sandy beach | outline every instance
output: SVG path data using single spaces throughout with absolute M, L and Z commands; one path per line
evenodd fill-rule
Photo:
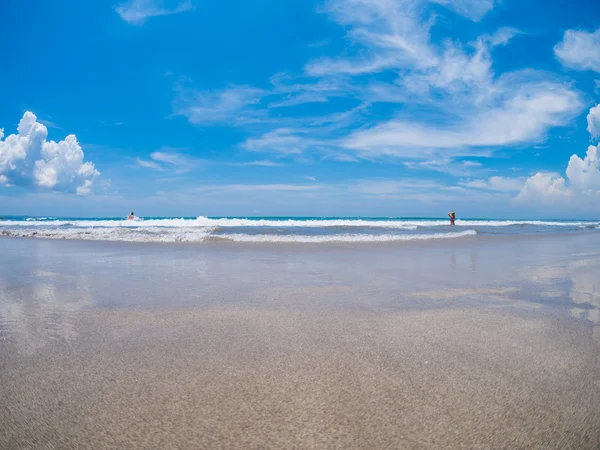
M 565 234 L 390 245 L 271 246 L 267 245 L 162 245 L 0 238 L 0 448 L 571 448 L 597 448 L 600 442 L 600 288 L 597 276 L 600 263 L 600 235 Z

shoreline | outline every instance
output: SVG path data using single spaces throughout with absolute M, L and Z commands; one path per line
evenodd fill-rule
M 381 241 L 363 241 L 351 242 L 337 241 L 315 242 L 277 242 L 273 241 L 257 242 L 235 241 L 227 239 L 226 235 L 222 238 L 211 236 L 201 241 L 185 241 L 173 242 L 120 240 L 102 239 L 90 239 L 55 237 L 16 236 L 0 234 L 0 240 L 52 241 L 116 245 L 152 246 L 161 247 L 205 247 L 209 248 L 238 246 L 243 247 L 284 247 L 295 248 L 307 246 L 312 248 L 323 247 L 341 248 L 345 247 L 354 248 L 358 247 L 368 249 L 369 247 L 380 248 L 412 246 L 419 246 L 452 244 L 457 245 L 467 242 L 487 243 L 491 242 L 540 239 L 588 236 L 600 236 L 600 231 L 580 230 L 538 232 L 534 234 L 508 234 L 478 233 L 474 235 L 436 239 L 416 239 Z

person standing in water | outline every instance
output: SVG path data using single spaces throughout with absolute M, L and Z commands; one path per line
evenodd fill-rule
M 455 220 L 456 216 L 454 211 L 452 211 L 448 213 L 448 215 L 450 219 L 450 223 L 451 225 L 455 225 Z
M 134 212 L 131 212 L 131 213 L 128 218 L 128 220 L 134 220 L 135 218 Z

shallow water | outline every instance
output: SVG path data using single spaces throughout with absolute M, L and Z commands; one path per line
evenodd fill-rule
M 458 219 L 455 226 L 450 226 L 446 219 L 406 218 L 287 218 L 283 217 L 267 218 L 208 218 L 203 216 L 195 218 L 169 218 L 151 217 L 126 220 L 119 218 L 49 218 L 13 217 L 0 220 L 0 235 L 16 237 L 29 237 L 59 239 L 98 240 L 140 242 L 194 242 L 198 243 L 217 241 L 240 242 L 259 242 L 313 244 L 337 242 L 342 243 L 400 242 L 454 239 L 490 235 L 531 235 L 562 232 L 600 232 L 600 221 L 558 221 Z
M 24 340 L 30 334 L 60 335 L 60 330 L 53 325 L 45 326 L 45 321 L 60 321 L 62 316 L 70 316 L 85 308 L 124 307 L 187 307 L 232 304 L 293 308 L 422 308 L 454 305 L 542 312 L 574 317 L 598 325 L 600 304 L 600 233 L 540 236 L 506 236 L 464 241 L 460 240 L 387 244 L 329 245 L 314 247 L 273 244 L 216 244 L 200 246 L 189 244 L 145 244 L 0 238 L 0 332 L 5 334 L 20 328 Z
M 600 440 L 600 396 L 598 389 L 600 366 L 600 235 L 595 233 L 560 233 L 535 236 L 494 236 L 421 242 L 300 245 L 289 243 L 241 243 L 167 244 L 0 238 L 0 448 L 596 448 Z

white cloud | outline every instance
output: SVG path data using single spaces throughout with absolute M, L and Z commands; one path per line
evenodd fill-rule
M 124 21 L 134 25 L 141 25 L 150 17 L 162 16 L 176 14 L 192 10 L 194 7 L 191 1 L 182 1 L 169 8 L 164 5 L 165 1 L 155 0 L 130 0 L 117 6 L 116 5 L 115 10 Z
M 572 155 L 569 161 L 566 174 L 573 188 L 579 193 L 591 195 L 600 195 L 600 144 L 597 146 L 589 146 L 586 155 L 583 159 L 576 155 Z
M 62 127 L 61 127 L 55 123 L 49 120 L 43 120 L 38 118 L 37 121 L 42 124 L 46 126 L 47 128 L 62 129 Z
M 565 124 L 575 116 L 581 107 L 579 96 L 565 86 L 556 83 L 542 82 L 540 83 L 526 83 L 510 92 L 502 90 L 503 98 L 498 100 L 498 104 L 487 109 L 471 111 L 466 117 L 456 117 L 449 123 L 427 123 L 396 119 L 371 128 L 357 131 L 341 142 L 341 146 L 355 151 L 364 156 L 384 155 L 423 158 L 442 149 L 453 150 L 458 154 L 466 155 L 474 153 L 464 149 L 485 149 L 491 147 L 506 146 L 541 141 L 548 128 Z
M 495 48 L 508 43 L 519 31 L 510 27 L 503 27 L 467 43 L 449 39 L 431 40 L 431 34 L 440 6 L 477 22 L 499 2 L 493 0 L 326 0 L 322 11 L 346 30 L 351 45 L 339 56 L 333 55 L 307 62 L 302 76 L 296 78 L 278 73 L 270 78 L 271 89 L 260 89 L 249 86 L 231 86 L 219 91 L 179 91 L 174 112 L 185 116 L 194 124 L 262 125 L 240 145 L 249 151 L 278 153 L 300 157 L 313 152 L 321 157 L 350 160 L 392 157 L 407 160 L 415 167 L 427 168 L 461 176 L 477 176 L 474 168 L 460 167 L 455 158 L 469 156 L 490 156 L 499 148 L 542 142 L 551 127 L 566 126 L 582 109 L 580 94 L 568 84 L 547 73 L 529 70 L 495 74 L 492 56 Z M 303 103 L 328 102 L 331 97 L 342 97 L 355 102 L 349 110 L 336 112 L 342 119 L 330 123 L 304 114 L 293 117 L 293 107 Z M 388 103 L 386 110 L 397 114 L 381 113 L 376 103 Z M 426 161 L 447 162 L 450 167 L 445 170 L 442 163 L 424 167 Z M 385 71 L 388 81 L 383 81 L 380 73 Z
M 47 141 L 48 131 L 46 127 L 38 121 L 35 115 L 28 110 L 19 123 L 17 134 L 8 135 L 3 141 L 4 132 L 0 129 L 0 184 L 7 185 L 27 185 L 32 184 L 57 191 L 73 191 L 80 195 L 90 194 L 94 179 L 99 175 L 92 162 L 84 162 L 84 153 L 77 140 L 75 135 L 68 135 L 62 142 Z
M 139 167 L 153 169 L 153 170 L 162 171 L 164 170 L 163 166 L 162 166 L 158 163 L 154 161 L 144 160 L 140 158 L 136 158 L 136 163 Z
M 267 133 L 260 137 L 247 139 L 242 145 L 244 149 L 257 152 L 273 152 L 287 155 L 300 154 L 312 147 L 319 146 L 319 141 L 307 138 L 294 129 L 280 128 Z
M 600 137 L 600 103 L 594 107 L 591 108 L 587 116 L 587 129 L 589 133 L 590 133 L 592 137 Z
M 600 144 L 589 146 L 583 159 L 575 153 L 570 157 L 566 171 L 566 179 L 557 173 L 539 172 L 529 178 L 515 199 L 521 202 L 552 204 L 557 204 L 571 208 L 586 211 L 600 211 Z M 587 117 L 588 125 L 588 130 L 593 137 L 598 135 L 599 127 L 600 105 L 591 108 Z
M 159 171 L 164 171 L 169 170 L 178 173 L 185 173 L 195 166 L 200 161 L 182 154 L 177 151 L 177 149 L 165 146 L 154 152 L 150 153 L 150 160 L 136 158 L 136 163 L 139 167 L 151 169 Z
M 474 21 L 480 21 L 489 11 L 493 9 L 495 5 L 499 1 L 493 0 L 430 0 L 434 3 L 437 3 L 445 6 L 448 8 L 453 10 L 457 13 Z
M 572 192 L 566 185 L 565 179 L 557 173 L 551 172 L 538 172 L 527 180 L 517 196 L 515 200 L 523 202 L 540 202 L 544 204 L 548 204 L 561 203 L 572 198 Z
M 517 201 L 523 202 L 564 205 L 573 208 L 579 208 L 587 210 L 600 210 L 600 145 L 596 146 L 589 146 L 586 156 L 582 159 L 575 154 L 571 156 L 566 171 L 566 179 L 557 173 L 539 172 L 528 179 L 516 198 Z
M 197 91 L 189 89 L 178 88 L 178 96 L 174 103 L 175 113 L 187 117 L 191 124 L 215 124 L 221 122 L 246 123 L 258 119 L 258 112 L 251 107 L 258 104 L 266 94 L 265 90 L 247 86 L 231 86 L 225 89 L 214 91 Z
M 491 46 L 506 45 L 514 37 L 522 32 L 512 27 L 502 27 L 490 36 L 482 36 Z
M 308 185 L 288 184 L 258 184 L 254 185 L 246 184 L 225 184 L 223 185 L 206 186 L 196 189 L 199 191 L 209 191 L 234 192 L 268 191 L 289 191 L 293 192 L 298 191 L 312 191 L 322 189 L 322 186 L 312 184 Z
M 478 21 L 495 6 L 495 0 L 329 0 L 325 5 L 324 11 L 336 22 L 349 28 L 348 37 L 354 42 L 362 45 L 369 50 L 366 54 L 352 59 L 342 58 L 322 58 L 307 64 L 305 70 L 309 75 L 319 76 L 343 73 L 353 75 L 378 72 L 392 68 L 408 67 L 423 69 L 434 66 L 439 63 L 439 57 L 430 42 L 430 30 L 434 22 L 434 16 L 426 17 L 425 11 L 428 3 L 440 4 L 473 21 Z M 509 40 L 514 34 L 514 29 L 505 28 L 493 39 L 499 43 Z
M 485 190 L 503 192 L 515 192 L 520 191 L 523 186 L 524 178 L 513 178 L 498 176 L 491 176 L 487 180 L 481 179 L 461 181 L 457 184 L 466 187 Z
M 443 159 L 430 159 L 419 161 L 415 161 L 413 160 L 404 162 L 404 165 L 410 169 L 434 171 L 444 173 L 455 176 L 473 176 L 477 174 L 481 176 L 484 173 L 490 170 L 485 169 L 481 163 L 474 161 L 467 160 L 463 161 L 457 161 L 451 158 L 445 158 Z
M 251 166 L 270 167 L 278 167 L 283 165 L 280 163 L 268 160 L 255 160 L 257 161 L 252 161 L 238 164 L 241 166 Z
M 150 157 L 155 161 L 163 162 L 164 163 L 177 166 L 184 165 L 188 162 L 187 158 L 182 155 L 178 153 L 170 153 L 163 151 L 157 151 L 150 154 Z
M 393 199 L 408 199 L 424 203 L 434 203 L 438 201 L 445 201 L 449 200 L 454 201 L 467 198 L 473 195 L 473 191 L 464 188 L 460 186 L 447 185 L 434 180 L 414 178 L 408 178 L 404 179 L 361 179 L 345 187 L 348 191 L 362 196 Z
M 423 2 L 408 0 L 395 1 L 389 0 L 331 0 L 325 3 L 325 10 L 334 21 L 349 28 L 348 37 L 353 41 L 371 50 L 370 55 L 352 59 L 339 59 L 325 58 L 308 63 L 304 69 L 309 75 L 318 76 L 344 73 L 354 75 L 378 72 L 382 70 L 403 65 L 415 65 L 424 68 L 435 63 L 436 58 L 429 48 L 429 32 L 431 21 L 424 22 L 420 19 Z
M 264 89 L 243 85 L 230 85 L 222 89 L 212 90 L 197 90 L 186 86 L 186 80 L 179 81 L 175 89 L 177 94 L 173 105 L 175 114 L 185 116 L 190 123 L 198 125 L 208 125 L 223 124 L 239 126 L 268 122 L 282 122 L 287 120 L 280 115 L 275 117 L 274 111 L 283 108 L 288 108 L 309 103 L 323 103 L 328 102 L 330 98 L 347 96 L 356 90 L 341 77 L 331 79 L 305 82 L 305 77 L 295 77 L 282 73 L 278 73 L 269 78 L 270 86 Z
M 554 48 L 555 55 L 564 66 L 572 69 L 581 70 L 591 70 L 600 73 L 600 27 L 596 31 L 591 32 L 576 30 L 567 30 L 564 35 L 563 40 L 557 44 Z

